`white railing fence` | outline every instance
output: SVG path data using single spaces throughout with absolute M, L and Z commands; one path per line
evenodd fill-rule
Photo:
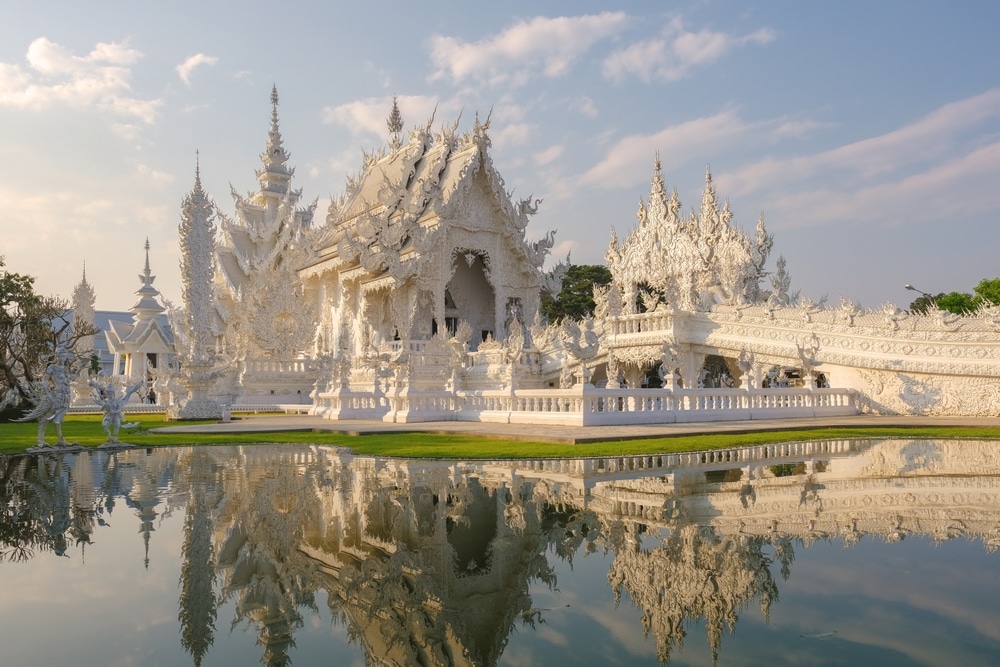
M 564 389 L 492 390 L 466 391 L 435 391 L 406 388 L 381 395 L 344 389 L 319 394 L 314 413 L 333 419 L 379 419 L 390 422 L 457 421 L 585 426 L 643 424 L 853 415 L 860 411 L 855 392 L 849 389 L 696 389 L 692 390 L 632 389 L 599 389 L 589 385 Z

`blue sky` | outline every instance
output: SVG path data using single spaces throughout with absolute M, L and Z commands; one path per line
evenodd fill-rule
M 193 184 L 196 149 L 200 152 L 203 184 L 224 212 L 233 214 L 230 185 L 241 193 L 253 189 L 268 126 L 272 83 L 279 87 L 281 128 L 305 201 L 319 200 L 318 220 L 349 174 L 360 169 L 362 151 L 386 142 L 385 118 L 397 94 L 407 128 L 425 124 L 436 105 L 435 129 L 459 120 L 462 131 L 490 112 L 495 164 L 516 196 L 545 199 L 527 235 L 558 229 L 554 254 L 581 263 L 601 263 L 612 226 L 621 238 L 633 224 L 639 199 L 647 197 L 654 156 L 659 151 L 668 187 L 677 188 L 685 210 L 698 205 L 707 164 L 738 225 L 752 230 L 761 211 L 776 241 L 770 264 L 783 254 L 795 288 L 814 299 L 847 297 L 872 308 L 889 301 L 905 306 L 914 296 L 903 283 L 931 292 L 971 289 L 981 278 L 1000 276 L 1000 38 L 1000 2 L 694 2 L 314 3 L 193 3 L 5 3 L 0 6 L 0 207 L 0 249 L 9 270 L 35 274 L 40 292 L 70 296 L 85 263 L 100 309 L 128 309 L 134 302 L 148 236 L 155 284 L 169 300 L 179 301 L 178 205 Z

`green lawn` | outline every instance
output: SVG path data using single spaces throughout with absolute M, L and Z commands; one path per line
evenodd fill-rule
M 739 446 L 817 439 L 835 439 L 871 437 L 1000 439 L 1000 428 L 944 427 L 885 427 L 857 428 L 837 427 L 741 434 L 689 435 L 661 438 L 603 442 L 572 445 L 489 439 L 464 435 L 416 433 L 400 434 L 387 433 L 357 436 L 318 432 L 293 432 L 229 434 L 152 434 L 148 429 L 178 424 L 164 421 L 161 415 L 127 415 L 127 421 L 139 421 L 139 426 L 132 430 L 121 430 L 121 441 L 145 447 L 154 446 L 290 443 L 346 446 L 358 454 L 403 457 L 477 459 L 510 458 L 562 458 L 613 455 L 652 454 L 715 449 Z M 66 439 L 84 446 L 97 446 L 105 441 L 100 415 L 70 415 L 63 426 Z M 37 425 L 33 423 L 2 423 L 0 427 L 0 454 L 20 453 L 36 443 Z M 56 438 L 50 425 L 47 438 L 50 443 Z

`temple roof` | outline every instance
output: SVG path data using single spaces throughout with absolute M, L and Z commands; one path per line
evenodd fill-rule
M 472 130 L 463 134 L 456 133 L 458 122 L 432 133 L 433 118 L 426 125 L 413 130 L 407 143 L 400 145 L 395 143 L 366 155 L 361 175 L 349 181 L 345 195 L 331 204 L 324 236 L 315 244 L 319 250 L 318 265 L 334 258 L 349 264 L 358 259 L 368 272 L 380 273 L 385 264 L 371 258 L 380 254 L 398 255 L 414 248 L 419 239 L 427 240 L 442 220 L 473 224 L 465 207 L 470 206 L 490 209 L 479 219 L 496 221 L 497 231 L 509 237 L 530 265 L 539 270 L 549 248 L 525 243 L 524 237 L 528 219 L 536 210 L 530 198 L 514 202 L 490 157 L 489 120 L 482 124 L 477 118 Z M 486 195 L 486 203 L 473 190 L 477 188 Z

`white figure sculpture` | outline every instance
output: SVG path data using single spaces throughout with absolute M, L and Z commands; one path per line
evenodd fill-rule
M 47 367 L 44 376 L 31 385 L 30 395 L 35 407 L 24 416 L 16 421 L 27 421 L 38 420 L 38 435 L 37 448 L 53 447 L 44 440 L 48 423 L 52 422 L 57 438 L 55 447 L 72 447 L 73 445 L 66 440 L 62 431 L 62 424 L 69 407 L 71 398 L 71 385 L 76 373 L 74 366 L 75 357 L 68 343 L 60 342 L 56 347 L 52 362 Z
M 102 409 L 104 416 L 102 420 L 102 426 L 108 440 L 99 447 L 118 447 L 122 446 L 118 439 L 119 430 L 123 425 L 123 418 L 124 408 L 132 394 L 142 387 L 145 382 L 141 380 L 126 388 L 121 398 L 117 394 L 117 386 L 112 378 L 102 383 L 91 380 L 87 383 L 92 387 L 95 401 Z M 124 424 L 127 429 L 136 424 Z

